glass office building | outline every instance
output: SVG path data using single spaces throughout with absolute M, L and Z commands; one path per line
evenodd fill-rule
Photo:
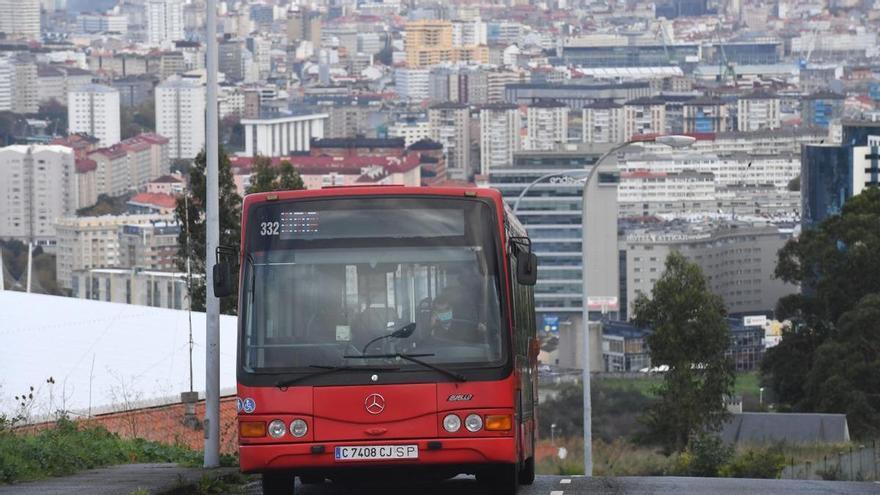
M 513 208 L 517 198 L 528 185 L 543 175 L 574 170 L 585 172 L 549 178 L 533 186 L 520 202 L 516 215 L 527 229 L 533 243 L 533 248 L 539 258 L 539 277 L 535 290 L 536 311 L 540 323 L 542 316 L 554 317 L 580 313 L 582 309 L 581 230 L 583 182 L 587 172 L 608 146 L 587 148 L 573 146 L 565 151 L 535 151 L 519 152 L 514 155 L 514 162 L 511 167 L 490 169 L 488 186 L 500 190 L 509 206 Z M 613 276 L 618 277 L 616 263 L 608 263 L 608 269 L 614 271 Z

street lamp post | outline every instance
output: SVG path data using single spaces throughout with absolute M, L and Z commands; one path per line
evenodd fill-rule
M 206 288 L 206 374 L 204 456 L 204 468 L 219 467 L 220 408 L 219 404 L 220 382 L 219 323 L 220 302 L 211 289 L 213 285 L 213 273 L 211 267 L 216 263 L 214 258 L 219 241 L 219 181 L 218 96 L 218 44 L 216 35 L 217 11 L 217 0 L 207 0 L 206 37 L 206 107 L 206 139 L 205 143 L 206 165 Z
M 638 143 L 655 142 L 675 148 L 683 148 L 689 146 L 695 142 L 695 137 L 670 135 L 646 140 L 630 140 L 612 148 L 597 159 L 586 178 L 583 189 L 582 204 L 582 317 L 584 327 L 583 342 L 583 369 L 582 373 L 583 393 L 584 464 L 585 476 L 591 477 L 593 473 L 591 420 L 591 406 L 590 357 L 591 349 L 589 329 L 589 308 L 587 258 L 587 249 L 588 241 L 586 224 L 588 191 L 597 171 L 602 167 L 604 161 L 615 153 L 628 146 Z
M 584 328 L 582 373 L 583 393 L 584 458 L 585 476 L 592 476 L 593 468 L 592 455 L 590 365 L 589 310 L 587 266 L 587 231 L 585 223 L 587 211 L 587 192 L 594 176 L 605 160 L 617 152 L 631 145 L 654 142 L 674 148 L 684 148 L 692 145 L 697 140 L 691 136 L 673 135 L 667 135 L 646 139 L 630 140 L 612 147 L 598 158 L 587 173 L 583 188 L 582 205 L 582 317 Z M 584 173 L 583 168 L 545 174 L 528 184 L 518 196 L 514 202 L 512 209 L 515 214 L 522 199 L 533 186 L 552 177 Z M 551 427 L 551 437 L 553 432 Z

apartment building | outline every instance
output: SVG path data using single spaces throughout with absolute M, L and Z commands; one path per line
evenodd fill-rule
M 631 315 L 634 301 L 640 293 L 650 295 L 655 283 L 663 273 L 667 256 L 673 252 L 678 252 L 701 267 L 711 291 L 721 297 L 729 313 L 734 314 L 755 313 L 773 311 L 779 298 L 799 291 L 798 287 L 784 282 L 774 277 L 777 253 L 791 237 L 791 231 L 772 226 L 741 223 L 700 223 L 674 222 L 652 228 L 638 229 L 627 232 L 622 249 L 626 250 L 626 297 Z
M 39 41 L 41 33 L 41 4 L 40 0 L 0 0 L 0 31 L 6 34 L 7 38 L 12 39 L 23 39 Z
M 621 143 L 625 141 L 625 113 L 623 105 L 618 104 L 608 100 L 604 100 L 585 105 L 582 111 L 582 141 L 586 143 Z
M 183 18 L 184 2 L 180 0 L 147 0 L 145 5 L 146 15 L 147 44 L 156 46 L 184 39 L 184 22 Z
M 645 97 L 628 101 L 624 104 L 625 114 L 624 130 L 625 140 L 630 139 L 638 135 L 661 134 L 665 133 L 666 129 L 666 107 L 665 103 L 662 99 Z
M 70 133 L 84 133 L 97 138 L 100 146 L 109 147 L 119 142 L 121 138 L 120 119 L 120 94 L 115 88 L 96 84 L 88 84 L 71 90 L 68 94 L 68 125 Z
M 568 107 L 563 103 L 553 100 L 540 100 L 527 106 L 527 136 L 524 149 L 533 151 L 552 150 L 567 142 L 568 138 Z
M 95 268 L 110 268 L 119 267 L 122 259 L 120 251 L 120 231 L 124 225 L 141 225 L 156 222 L 165 222 L 170 223 L 174 221 L 173 215 L 108 215 L 96 217 L 62 217 L 55 224 L 57 241 L 56 254 L 56 272 L 59 285 L 67 289 L 73 289 L 73 272 Z
M 446 158 L 446 169 L 447 177 L 454 180 L 467 180 L 474 174 L 470 168 L 471 152 L 470 112 L 467 105 L 452 103 L 431 106 L 428 111 L 428 117 L 431 139 L 443 145 Z
M 683 132 L 688 133 L 713 133 L 722 132 L 730 130 L 730 109 L 727 103 L 720 99 L 716 98 L 697 98 L 692 100 L 683 102 Z
M 96 268 L 98 269 L 78 270 L 72 274 L 71 285 L 72 296 L 77 298 L 172 309 L 189 309 L 187 273 L 145 270 L 137 268 Z M 194 280 L 202 275 L 193 275 Z
M 509 167 L 513 162 L 514 153 L 518 152 L 521 148 L 521 121 L 519 109 L 514 105 L 500 103 L 483 107 L 480 111 L 480 175 L 487 175 L 491 169 L 499 167 Z
M 204 85 L 192 80 L 173 76 L 155 88 L 156 111 L 156 130 L 158 134 L 169 139 L 169 158 L 174 159 L 193 159 L 204 148 L 205 138 L 205 113 L 206 97 Z
M 737 100 L 737 129 L 740 131 L 756 131 L 766 129 L 775 129 L 781 127 L 780 110 L 780 98 L 776 95 L 761 91 L 757 91 L 741 97 Z
M 457 63 L 488 63 L 488 48 L 483 45 L 461 46 L 453 46 L 453 27 L 451 21 L 441 20 L 419 20 L 407 22 L 405 30 L 405 47 L 407 68 L 426 68 L 446 62 Z
M 56 233 L 54 225 L 58 218 L 75 213 L 78 199 L 78 186 L 75 170 L 75 158 L 72 148 L 55 145 L 12 145 L 0 149 L 0 239 L 15 239 L 47 246 L 54 246 Z
M 408 147 L 419 141 L 429 138 L 430 134 L 430 126 L 427 120 L 413 120 L 397 121 L 388 127 L 388 133 L 389 137 L 395 137 L 404 138 L 406 147 Z
M 620 166 L 621 172 L 636 172 L 646 170 L 661 173 L 680 173 L 686 170 L 712 173 L 715 179 L 716 186 L 730 186 L 740 184 L 771 184 L 778 190 L 785 190 L 791 180 L 800 174 L 800 157 L 793 153 L 788 153 L 772 155 L 752 154 L 742 152 L 722 154 L 696 152 L 692 151 L 678 152 L 663 154 L 646 153 L 630 156 Z
M 144 223 L 123 224 L 119 231 L 119 255 L 118 266 L 129 268 L 138 268 L 162 271 L 172 271 L 176 269 L 175 262 L 179 245 L 178 238 L 182 226 L 176 222 L 158 221 Z
M 117 196 L 138 188 L 170 171 L 170 140 L 154 133 L 146 133 L 120 142 L 114 146 L 98 149 L 89 153 L 88 158 L 96 163 L 95 178 L 97 194 L 105 194 L 111 196 Z

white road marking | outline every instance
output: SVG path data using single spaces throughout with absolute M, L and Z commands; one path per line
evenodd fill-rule
M 563 491 L 561 490 L 550 491 L 550 495 L 563 495 Z
M 571 483 L 571 479 L 563 479 L 559 481 L 561 482 L 559 483 L 564 484 L 569 484 Z

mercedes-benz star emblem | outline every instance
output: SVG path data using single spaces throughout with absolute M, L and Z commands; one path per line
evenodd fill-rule
M 383 396 L 376 393 L 374 393 L 367 396 L 364 403 L 366 411 L 371 414 L 377 415 L 383 412 L 385 408 L 385 400 Z

